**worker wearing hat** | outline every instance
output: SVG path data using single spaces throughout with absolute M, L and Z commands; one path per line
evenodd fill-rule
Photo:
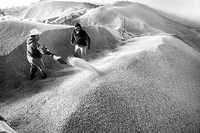
M 42 55 L 45 54 L 53 56 L 55 54 L 53 54 L 45 47 L 40 45 L 38 42 L 40 38 L 41 32 L 36 29 L 32 29 L 30 32 L 29 37 L 27 39 L 27 59 L 30 65 L 31 65 L 30 70 L 30 79 L 32 80 L 34 78 L 37 71 L 38 70 L 39 70 L 41 78 L 43 79 L 47 77 L 45 70 L 46 71 L 42 58 Z

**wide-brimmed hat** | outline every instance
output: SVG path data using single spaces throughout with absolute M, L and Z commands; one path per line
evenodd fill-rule
M 42 33 L 40 31 L 36 29 L 33 29 L 31 30 L 29 35 L 32 36 L 36 35 L 40 35 Z

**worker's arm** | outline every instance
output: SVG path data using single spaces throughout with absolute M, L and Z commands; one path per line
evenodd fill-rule
M 49 49 L 44 46 L 40 45 L 39 44 L 39 48 L 38 48 L 43 55 L 48 55 L 53 56 L 54 54 L 52 52 L 51 53 Z

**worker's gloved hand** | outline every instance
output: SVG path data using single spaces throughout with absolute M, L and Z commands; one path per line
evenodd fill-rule
M 54 54 L 49 51 L 46 47 L 42 47 L 42 53 L 48 55 L 53 56 Z

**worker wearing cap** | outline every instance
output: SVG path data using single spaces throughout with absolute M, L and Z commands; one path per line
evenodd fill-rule
M 42 55 L 45 54 L 53 56 L 55 54 L 53 54 L 45 47 L 43 45 L 43 47 L 37 42 L 39 41 L 41 32 L 36 29 L 32 29 L 34 30 L 31 30 L 28 38 L 27 39 L 27 59 L 31 66 L 30 69 L 30 77 L 31 81 L 35 76 L 35 72 L 36 74 L 37 70 L 39 70 L 41 78 L 43 79 L 47 77 L 45 70 L 46 71 L 42 58 Z

